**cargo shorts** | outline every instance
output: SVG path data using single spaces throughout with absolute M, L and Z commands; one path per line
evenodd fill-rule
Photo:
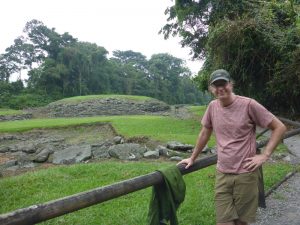
M 258 198 L 259 194 L 258 187 L 258 183 L 259 171 L 257 170 L 253 172 L 244 173 L 240 174 L 225 174 L 218 171 L 216 172 L 215 195 L 215 199 L 216 217 L 217 223 L 223 223 L 233 221 L 237 219 L 244 222 L 251 223 L 255 222 L 256 213 L 258 206 Z

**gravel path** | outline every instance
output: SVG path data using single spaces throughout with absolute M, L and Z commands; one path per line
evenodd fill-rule
M 275 191 L 266 199 L 267 208 L 263 209 L 259 208 L 257 216 L 257 222 L 252 225 L 300 225 L 300 174 L 297 173 L 285 182 Z
M 295 175 L 290 178 L 276 189 L 272 194 L 268 196 L 266 200 L 267 208 L 263 209 L 259 208 L 257 216 L 257 222 L 250 225 L 286 225 L 284 224 L 293 225 L 300 225 L 300 174 L 296 173 Z M 291 161 L 299 165 L 300 153 L 300 134 L 292 137 L 285 140 L 284 142 L 287 146 L 292 154 L 290 156 L 292 160 Z

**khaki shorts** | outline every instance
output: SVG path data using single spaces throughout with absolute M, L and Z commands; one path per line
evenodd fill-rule
M 217 171 L 216 175 L 215 194 L 215 199 L 216 215 L 217 223 L 223 223 L 233 221 L 237 219 L 241 221 L 250 223 L 255 222 L 256 212 L 258 205 L 258 181 L 259 171 L 257 170 L 254 172 L 239 174 L 224 174 L 218 171 Z

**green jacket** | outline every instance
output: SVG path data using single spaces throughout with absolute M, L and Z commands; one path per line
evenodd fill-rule
M 147 225 L 159 225 L 168 224 L 168 221 L 170 221 L 170 225 L 178 225 L 178 219 L 177 221 L 176 211 L 179 206 L 184 200 L 186 187 L 180 171 L 175 165 L 165 169 L 159 170 L 162 174 L 164 178 L 164 181 L 157 185 L 153 186 L 151 199 L 149 209 L 147 221 Z

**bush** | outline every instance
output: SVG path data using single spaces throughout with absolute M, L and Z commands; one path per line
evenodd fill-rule
M 35 94 L 31 94 L 27 93 L 28 94 L 24 94 L 13 96 L 9 99 L 7 104 L 10 108 L 15 109 L 21 109 L 33 107 L 37 107 L 44 106 L 50 103 L 52 100 L 50 97 L 42 95 Z

